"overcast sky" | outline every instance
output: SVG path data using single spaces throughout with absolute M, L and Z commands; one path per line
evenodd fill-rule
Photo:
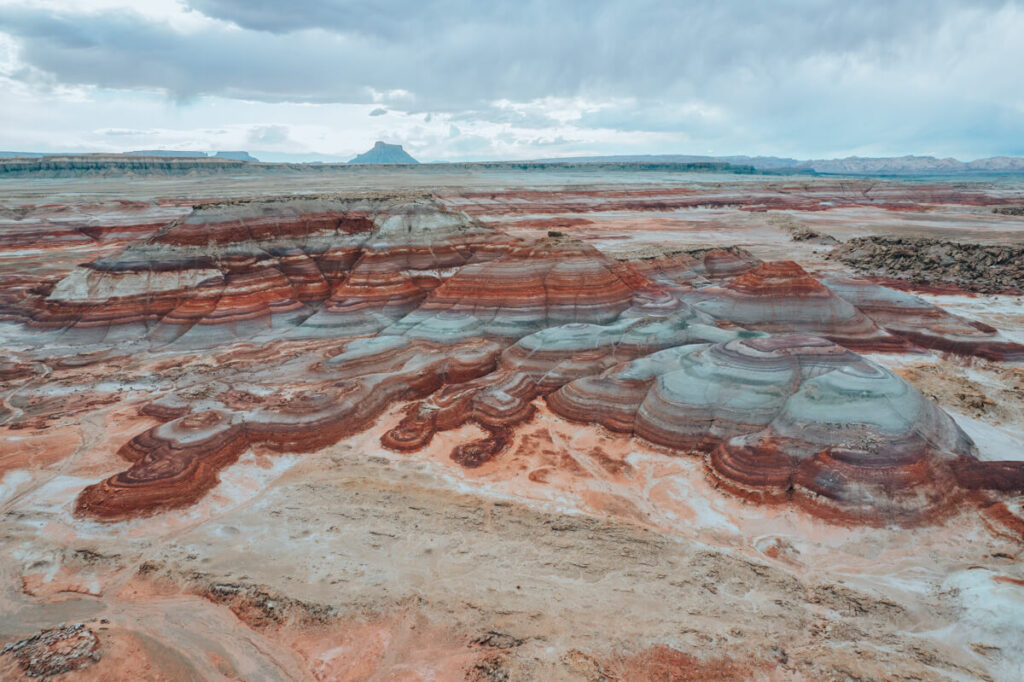
M 807 158 L 923 154 L 971 159 L 997 155 L 1024 155 L 1024 3 L 978 0 L 694 0 L 514 0 L 0 0 L 0 151 L 120 151 L 136 149 L 250 150 L 268 159 L 320 154 L 345 160 L 380 140 L 402 144 L 420 160 L 504 159 L 599 154 L 751 154 Z

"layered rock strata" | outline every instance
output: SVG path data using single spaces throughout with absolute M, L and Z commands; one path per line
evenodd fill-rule
M 26 313 L 32 326 L 71 334 L 85 342 L 109 342 L 146 336 L 159 344 L 175 341 L 208 346 L 240 338 L 281 335 L 308 321 L 300 336 L 337 333 L 331 329 L 344 328 L 346 335 L 375 332 L 412 309 L 457 266 L 494 256 L 509 240 L 429 202 L 394 199 L 338 199 L 301 198 L 277 201 L 215 204 L 199 208 L 186 218 L 170 224 L 153 237 L 122 252 L 78 267 Z
M 913 522 L 952 510 L 968 489 L 1024 490 L 1024 462 L 978 462 L 973 444 L 949 416 L 895 375 L 843 348 L 815 336 L 785 335 L 670 348 L 570 383 L 547 397 L 553 411 L 572 420 L 595 422 L 615 432 L 634 435 L 671 450 L 702 452 L 708 473 L 725 488 L 755 501 L 792 501 L 821 515 L 876 523 Z
M 902 337 L 920 347 L 962 355 L 975 356 L 998 361 L 1024 361 L 1024 345 L 1005 339 L 995 328 L 980 322 L 953 315 L 939 307 L 909 293 L 889 288 L 864 280 L 837 278 L 828 278 L 822 282 L 838 296 L 852 304 L 891 334 Z
M 421 450 L 439 433 L 473 423 L 483 436 L 454 446 L 450 457 L 464 467 L 480 467 L 507 450 L 543 398 L 556 415 L 637 437 L 674 454 L 701 453 L 710 476 L 727 490 L 759 502 L 792 502 L 822 516 L 871 522 L 912 522 L 932 517 L 970 496 L 992 497 L 1024 491 L 1021 464 L 978 461 L 974 446 L 951 418 L 897 377 L 853 351 L 896 352 L 930 348 L 1000 360 L 1020 357 L 1020 348 L 984 326 L 958 318 L 917 298 L 858 280 L 817 280 L 793 262 L 764 262 L 740 248 L 610 257 L 584 242 L 557 233 L 533 240 L 513 238 L 426 198 L 295 198 L 204 205 L 140 242 L 77 269 L 24 306 L 31 325 L 106 348 L 130 339 L 157 345 L 213 347 L 241 342 L 278 363 L 250 371 L 245 382 L 201 384 L 151 400 L 141 412 L 162 422 L 129 440 L 119 451 L 130 467 L 82 491 L 77 511 L 108 520 L 194 503 L 218 483 L 220 472 L 250 448 L 309 453 L 371 428 L 394 405 L 407 402 L 400 422 L 380 434 L 384 447 L 404 452 Z
M 838 296 L 790 260 L 760 264 L 727 280 L 721 285 L 701 288 L 686 297 L 687 302 L 716 319 L 729 322 L 745 328 L 777 333 L 798 331 L 818 334 L 850 348 L 858 350 L 907 350 L 906 342 L 885 332 L 852 304 Z
M 102 518 L 125 518 L 163 508 L 178 507 L 195 502 L 218 482 L 218 473 L 254 444 L 285 452 L 312 452 L 366 429 L 390 404 L 434 393 L 446 380 L 464 381 L 492 370 L 499 346 L 478 339 L 443 348 L 429 342 L 371 338 L 352 342 L 345 352 L 296 376 L 310 388 L 294 390 L 281 387 L 269 394 L 263 386 L 224 388 L 212 396 L 207 388 L 201 391 L 206 397 L 172 394 L 145 406 L 142 413 L 168 421 L 133 438 L 118 453 L 131 463 L 130 469 L 86 488 L 78 498 L 77 511 Z

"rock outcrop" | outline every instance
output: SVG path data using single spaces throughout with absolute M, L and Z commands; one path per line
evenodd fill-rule
M 635 435 L 672 450 L 702 452 L 709 474 L 726 488 L 755 501 L 791 501 L 826 516 L 880 523 L 915 521 L 952 510 L 964 492 L 956 492 L 958 476 L 984 470 L 991 479 L 1000 478 L 1015 489 L 1024 489 L 1024 463 L 983 463 L 976 460 L 973 445 L 951 418 L 895 375 L 845 349 L 814 336 L 784 335 L 671 348 L 618 366 L 602 374 L 575 380 L 547 398 L 554 412 L 578 421 L 594 421 L 613 431 Z
M 847 347 L 859 350 L 907 350 L 907 343 L 885 332 L 853 305 L 835 294 L 792 261 L 764 263 L 727 280 L 721 285 L 701 288 L 683 298 L 698 309 L 719 320 L 727 321 L 745 328 L 777 333 L 794 332 L 807 332 L 819 334 Z
M 981 357 L 992 360 L 1024 361 L 1024 345 L 1004 339 L 996 329 L 982 323 L 953 315 L 939 307 L 909 293 L 885 287 L 868 281 L 855 279 L 829 278 L 822 282 L 834 293 L 854 306 L 891 334 L 904 338 L 919 347 L 962 355 Z
M 1017 245 L 982 245 L 923 238 L 887 237 L 874 236 L 851 239 L 829 256 L 865 273 L 903 280 L 919 285 L 952 285 L 967 291 L 990 293 L 1019 293 L 1024 290 L 1024 247 Z

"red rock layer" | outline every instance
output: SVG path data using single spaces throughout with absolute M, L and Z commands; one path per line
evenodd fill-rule
M 642 276 L 659 282 L 678 283 L 691 283 L 699 280 L 701 276 L 698 271 L 701 266 L 700 261 L 684 252 L 679 253 L 669 253 L 646 256 L 640 255 L 633 257 L 628 256 L 619 258 L 632 270 Z
M 1005 204 L 1004 198 L 979 192 L 967 192 L 947 186 L 921 186 L 909 191 L 904 187 L 880 185 L 874 180 L 861 183 L 807 186 L 784 183 L 752 187 L 741 193 L 728 189 L 704 188 L 668 188 L 629 190 L 590 190 L 568 189 L 536 190 L 511 190 L 503 192 L 470 192 L 444 197 L 449 204 L 472 215 L 503 217 L 522 215 L 536 216 L 621 211 L 669 211 L 700 208 L 709 209 L 732 208 L 755 212 L 786 210 L 820 212 L 843 208 L 863 206 L 896 211 L 923 211 L 935 204 L 946 204 L 986 206 Z
M 28 225 L 20 225 L 0 230 L 0 253 L 5 251 L 78 248 L 90 246 L 103 242 L 114 243 L 146 238 L 154 234 L 167 224 L 165 220 L 130 225 L 104 226 L 82 226 L 48 223 L 39 223 Z
M 954 463 L 954 471 L 957 481 L 961 487 L 970 490 L 996 490 L 1008 493 L 1019 493 L 1024 490 L 1024 461 L 983 462 L 970 458 L 961 458 Z
M 874 523 L 915 523 L 954 511 L 958 502 L 980 490 L 992 495 L 1024 493 L 1024 462 L 982 462 L 973 457 L 973 446 L 950 418 L 894 376 L 850 352 L 815 337 L 785 336 L 734 341 L 709 347 L 674 348 L 618 366 L 599 375 L 577 379 L 547 396 L 549 408 L 568 419 L 598 423 L 613 431 L 637 436 L 673 451 L 703 452 L 707 471 L 721 488 L 758 502 L 794 502 L 817 515 L 838 520 Z
M 442 349 L 426 341 L 407 342 L 367 354 L 357 349 L 341 355 L 335 364 L 325 363 L 310 369 L 308 383 L 320 386 L 302 391 L 261 397 L 250 394 L 240 396 L 226 390 L 219 398 L 204 401 L 205 408 L 193 412 L 188 400 L 173 397 L 144 408 L 144 413 L 172 420 L 136 436 L 118 453 L 133 464 L 127 470 L 83 490 L 76 503 L 76 512 L 104 519 L 120 519 L 193 503 L 218 483 L 218 473 L 250 447 L 259 443 L 286 452 L 312 452 L 365 429 L 391 404 L 432 394 L 446 381 L 464 381 L 492 370 L 499 345 L 474 340 Z
M 625 360 L 642 356 L 657 350 L 687 343 L 698 343 L 729 337 L 729 333 L 701 324 L 691 311 L 677 309 L 674 314 L 648 319 L 641 316 L 605 326 L 575 323 L 547 329 L 525 337 L 502 353 L 496 372 L 467 383 L 447 386 L 428 399 L 409 407 L 401 423 L 381 438 L 382 446 L 401 451 L 416 450 L 428 444 L 438 432 L 454 429 L 468 422 L 475 423 L 489 433 L 485 439 L 457 446 L 450 457 L 464 466 L 476 467 L 494 457 L 509 444 L 511 431 L 534 415 L 532 401 L 559 389 L 574 379 L 598 373 Z
M 473 420 L 488 432 L 487 438 L 458 446 L 452 457 L 465 466 L 477 466 L 505 447 L 511 438 L 511 428 L 531 416 L 531 400 L 562 385 L 573 378 L 676 343 L 728 336 L 727 332 L 686 321 L 694 316 L 677 300 L 675 315 L 652 321 L 639 316 L 608 327 L 578 323 L 536 334 L 504 352 L 498 372 L 494 365 L 507 341 L 485 341 L 478 337 L 459 342 L 438 342 L 383 335 L 350 342 L 342 353 L 308 369 L 308 375 L 289 378 L 316 387 L 296 398 L 273 393 L 265 397 L 248 396 L 243 401 L 229 391 L 201 400 L 203 416 L 197 417 L 188 399 L 175 397 L 149 405 L 145 413 L 170 421 L 135 438 L 121 453 L 134 464 L 129 470 L 85 490 L 79 499 L 78 511 L 103 518 L 117 518 L 190 503 L 217 483 L 217 473 L 248 447 L 260 443 L 295 452 L 313 451 L 368 427 L 392 403 L 433 395 L 429 404 L 410 407 L 402 423 L 383 438 L 390 447 L 407 450 L 421 447 L 437 432 Z M 643 296 L 640 303 L 665 313 L 667 303 Z M 580 309 L 604 316 L 606 311 L 585 303 Z M 534 310 L 535 302 L 523 298 L 522 305 Z
M 172 202 L 144 202 L 121 200 L 61 205 L 28 205 L 8 209 L 0 219 L 0 251 L 47 250 L 88 247 L 100 244 L 115 244 L 143 239 L 150 236 L 189 210 Z
M 864 280 L 835 278 L 826 280 L 825 284 L 840 296 L 849 301 L 886 330 L 923 348 L 999 361 L 1024 361 L 1024 345 L 1004 339 L 997 330 L 981 323 L 956 316 L 918 297 Z
M 763 263 L 744 249 L 732 248 L 734 249 L 713 249 L 706 252 L 703 259 L 704 268 L 706 276 L 713 279 L 737 276 L 750 271 Z
M 325 308 L 308 323 L 313 334 L 355 335 L 375 332 L 416 307 L 430 291 L 465 263 L 485 261 L 506 252 L 513 240 L 475 225 L 428 202 L 351 202 L 298 199 L 291 201 L 247 202 L 211 205 L 174 224 L 146 242 L 77 269 L 46 296 L 33 298 L 32 307 L 22 313 L 36 327 L 71 330 L 86 341 L 101 341 L 111 332 L 124 337 L 154 332 L 156 342 L 168 342 L 186 335 L 196 343 L 212 343 L 300 325 L 322 301 Z
M 209 312 L 208 323 L 261 319 L 267 324 L 273 315 L 293 313 L 304 303 L 323 301 L 330 293 L 331 282 L 341 278 L 359 254 L 359 247 L 374 226 L 365 206 L 302 198 L 291 200 L 206 205 L 168 226 L 148 240 L 79 268 L 27 313 L 33 325 L 45 328 L 104 329 L 117 325 L 119 333 L 144 332 L 169 314 L 175 312 L 163 327 L 194 323 L 197 310 Z M 172 338 L 184 330 L 162 334 Z M 89 338 L 95 339 L 98 331 L 90 331 Z
M 796 332 L 816 333 L 854 350 L 905 351 L 913 348 L 908 342 L 885 332 L 850 303 L 839 297 L 792 261 L 765 262 L 728 280 L 721 287 L 706 287 L 685 298 L 696 307 L 718 319 L 751 329 L 775 333 Z
M 319 313 L 306 326 L 349 330 L 358 334 L 376 332 L 418 307 L 430 293 L 466 264 L 488 262 L 508 252 L 513 241 L 498 233 L 472 230 L 461 234 L 439 236 L 436 240 L 415 240 L 420 243 L 395 243 L 391 240 L 367 244 L 361 251 L 344 280 L 337 285 Z
M 80 270 L 59 283 L 46 298 L 38 322 L 105 334 L 147 329 L 155 340 L 215 344 L 282 328 L 301 335 L 353 338 L 341 353 L 310 365 L 287 360 L 287 385 L 256 367 L 253 391 L 211 385 L 195 396 L 174 396 L 152 403 L 145 412 L 166 422 L 137 436 L 120 451 L 131 467 L 81 493 L 77 510 L 101 518 L 119 518 L 192 503 L 216 484 L 221 470 L 254 445 L 290 452 L 310 452 L 366 429 L 394 403 L 413 399 L 399 425 L 381 437 L 383 446 L 406 452 L 423 448 L 436 434 L 472 422 L 484 430 L 484 437 L 455 447 L 450 457 L 465 467 L 479 466 L 503 451 L 534 412 L 533 401 L 544 396 L 554 412 L 572 420 L 595 422 L 675 452 L 703 452 L 708 471 L 722 487 L 754 500 L 796 502 L 822 516 L 873 522 L 918 520 L 967 496 L 1024 492 L 1019 465 L 977 462 L 971 442 L 952 420 L 899 379 L 847 349 L 907 350 L 907 328 L 897 337 L 882 330 L 858 305 L 887 315 L 885 304 L 838 295 L 791 262 L 762 263 L 743 250 L 709 250 L 701 259 L 663 257 L 652 262 L 616 261 L 582 242 L 558 236 L 527 243 L 467 222 L 464 217 L 420 203 L 312 211 L 307 203 L 265 206 L 257 202 L 190 217 L 145 243 Z M 948 320 L 924 310 L 920 328 L 949 339 Z M 795 330 L 826 336 L 844 347 L 814 335 L 778 335 Z
M 301 237 L 324 233 L 358 234 L 371 232 L 375 227 L 370 215 L 365 211 L 318 210 L 314 207 L 283 208 L 275 211 L 272 202 L 265 202 L 266 211 L 258 204 L 244 203 L 238 205 L 238 217 L 220 218 L 229 210 L 217 211 L 217 206 L 204 207 L 206 211 L 195 214 L 173 225 L 155 238 L 156 243 L 177 246 L 206 246 Z
M 510 248 L 508 253 L 492 261 L 483 261 L 477 257 L 431 292 L 416 311 L 402 320 L 390 331 L 432 338 L 435 334 L 450 335 L 449 322 L 460 317 L 466 318 L 465 333 L 516 339 L 547 327 L 574 322 L 604 323 L 613 320 L 628 307 L 638 292 L 653 285 L 649 280 L 619 262 L 605 256 L 591 246 L 574 240 L 550 239 Z

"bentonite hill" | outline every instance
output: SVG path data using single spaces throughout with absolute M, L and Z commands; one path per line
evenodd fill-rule
M 929 182 L 594 166 L 385 169 L 186 166 L 185 162 L 123 174 L 24 173 L 0 180 L 0 614 L 3 679 L 492 680 L 1013 680 L 1024 675 L 1024 184 L 1012 179 Z

